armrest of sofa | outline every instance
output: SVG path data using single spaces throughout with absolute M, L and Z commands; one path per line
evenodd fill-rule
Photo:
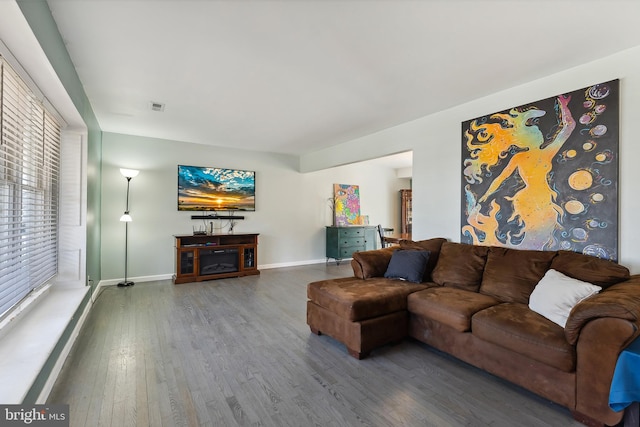
M 386 248 L 353 253 L 351 264 L 355 277 L 362 279 L 365 279 L 375 277 L 383 277 L 387 269 L 393 253 L 398 247 L 389 247 Z
M 565 327 L 565 335 L 568 342 L 573 345 L 578 341 L 578 338 L 583 327 L 592 320 L 600 318 L 615 318 L 630 321 L 640 328 L 640 275 L 634 275 L 628 280 L 609 287 L 600 293 L 581 302 L 573 308 L 567 320 Z
M 575 413 L 599 421 L 599 425 L 616 425 L 622 420 L 623 412 L 615 412 L 608 406 L 611 384 L 619 354 L 639 335 L 638 324 L 629 320 L 612 317 L 599 317 L 587 322 L 580 332 L 576 345 L 577 364 L 576 369 L 576 398 Z
M 609 425 L 615 425 L 622 419 L 622 413 L 613 411 L 608 405 L 610 387 L 618 356 L 624 348 L 640 334 L 640 275 L 634 275 L 628 280 L 609 287 L 600 293 L 581 302 L 574 307 L 570 314 L 565 327 L 565 335 L 569 343 L 576 345 L 577 360 L 576 373 L 576 401 L 575 412 Z

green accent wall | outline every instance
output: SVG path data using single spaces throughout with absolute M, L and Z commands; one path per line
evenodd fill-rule
M 86 271 L 91 280 L 91 290 L 80 304 L 30 390 L 24 400 L 24 404 L 33 404 L 41 393 L 55 365 L 93 294 L 101 278 L 101 233 L 100 229 L 101 215 L 101 189 L 102 133 L 90 104 L 46 1 L 42 0 L 17 0 L 18 5 L 75 106 L 86 124 L 88 136 L 87 147 L 87 226 Z
M 87 273 L 92 279 L 91 285 L 94 289 L 101 279 L 100 255 L 101 241 L 100 225 L 101 219 L 101 179 L 102 147 L 102 132 L 93 111 L 59 31 L 48 6 L 45 0 L 17 0 L 17 3 L 62 83 L 88 128 L 87 201 Z

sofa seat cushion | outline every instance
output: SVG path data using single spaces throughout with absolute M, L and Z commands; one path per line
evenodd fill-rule
M 487 246 L 481 246 L 451 242 L 443 242 L 437 263 L 432 273 L 433 281 L 439 285 L 477 292 L 481 284 L 484 269 L 489 249 Z
M 489 296 L 454 288 L 444 287 L 436 287 L 413 293 L 408 298 L 408 310 L 411 314 L 430 319 L 447 325 L 462 333 L 471 330 L 471 319 L 474 314 L 479 311 L 500 303 L 497 299 Z
M 514 303 L 506 303 L 490 307 L 475 314 L 472 319 L 472 334 L 478 338 L 505 348 L 566 372 L 571 372 L 575 371 L 576 357 L 575 347 L 569 344 L 565 337 L 564 329 L 555 323 L 529 309 L 526 304 Z
M 504 302 L 514 302 L 527 304 L 530 295 L 536 285 L 550 267 L 551 263 L 557 252 L 553 251 L 520 250 L 494 246 L 490 248 L 485 267 L 479 292 L 496 298 Z
M 414 292 L 428 288 L 428 284 L 417 284 L 399 280 L 380 278 L 375 278 L 364 280 L 353 277 L 319 281 L 308 284 L 307 291 L 308 299 L 316 304 L 341 317 L 353 321 L 358 321 L 392 313 L 407 309 L 407 296 Z

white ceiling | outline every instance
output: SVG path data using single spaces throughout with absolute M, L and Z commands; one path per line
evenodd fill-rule
M 277 1 L 137 0 L 48 0 L 49 5 L 103 131 L 297 155 L 312 152 L 558 72 L 640 44 L 640 1 L 636 0 L 387 0 L 281 0 Z M 150 111 L 150 102 L 166 103 L 165 112 Z

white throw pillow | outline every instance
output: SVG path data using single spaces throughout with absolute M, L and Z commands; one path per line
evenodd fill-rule
M 529 308 L 561 326 L 564 328 L 568 317 L 573 307 L 583 300 L 599 292 L 602 288 L 598 286 L 569 277 L 551 268 L 538 283 L 530 296 L 529 303 Z

